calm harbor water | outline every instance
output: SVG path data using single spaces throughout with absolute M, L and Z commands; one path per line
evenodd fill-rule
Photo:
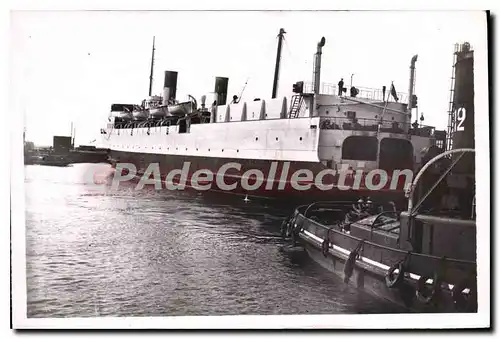
M 155 191 L 150 189 L 135 191 L 133 185 L 122 185 L 116 190 L 97 191 L 86 184 L 83 175 L 87 170 L 104 171 L 110 167 L 104 164 L 81 164 L 67 167 L 25 166 L 26 202 L 27 317 L 157 316 L 178 315 L 379 313 L 402 312 L 398 308 L 344 284 L 340 278 L 324 270 L 303 253 L 281 251 L 287 243 L 281 239 L 279 232 L 281 221 L 294 207 L 283 208 L 260 201 L 246 202 L 240 197 L 184 192 Z

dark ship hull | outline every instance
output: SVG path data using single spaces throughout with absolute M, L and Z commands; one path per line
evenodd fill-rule
M 353 201 L 358 199 L 360 195 L 368 196 L 377 201 L 391 201 L 402 202 L 404 198 L 404 191 L 405 177 L 401 176 L 392 188 L 390 177 L 386 186 L 380 189 L 374 190 L 367 189 L 363 176 L 357 188 L 354 176 L 346 176 L 344 180 L 339 182 L 339 176 L 324 176 L 320 184 L 331 187 L 321 190 L 315 183 L 314 179 L 310 181 L 304 180 L 301 185 L 310 185 L 304 190 L 292 186 L 291 179 L 292 174 L 298 170 L 308 170 L 312 173 L 314 178 L 327 167 L 321 163 L 310 162 L 223 158 L 219 157 L 201 157 L 182 155 L 169 155 L 145 153 L 125 152 L 111 150 L 110 155 L 112 166 L 131 164 L 136 168 L 136 180 L 142 179 L 147 168 L 152 164 L 159 164 L 162 184 L 162 189 L 167 189 L 166 182 L 180 183 L 185 185 L 177 187 L 181 189 L 192 189 L 200 191 L 209 191 L 232 194 L 243 196 L 282 200 L 291 199 L 295 201 L 331 200 L 344 200 Z M 214 174 L 213 180 L 205 181 L 201 179 L 197 181 L 200 185 L 210 185 L 210 188 L 201 188 L 192 182 L 193 173 L 202 169 L 208 170 Z M 231 163 L 241 165 L 241 169 L 230 168 L 223 173 L 224 184 L 235 187 L 227 190 L 220 187 L 216 178 L 218 172 L 223 166 Z M 256 181 L 255 176 L 250 176 L 247 180 L 244 174 L 247 170 L 260 171 L 264 174 L 260 184 Z M 187 166 L 185 181 L 180 181 L 180 174 L 168 177 L 169 173 L 182 169 Z M 246 183 L 251 186 L 259 186 L 254 189 L 244 189 Z M 379 182 L 374 179 L 374 183 Z

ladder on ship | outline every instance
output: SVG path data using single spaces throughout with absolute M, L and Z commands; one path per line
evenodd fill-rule
M 299 115 L 301 107 L 302 107 L 303 100 L 303 96 L 301 95 L 293 95 L 291 100 L 291 104 L 289 114 L 289 118 L 295 118 Z
M 453 55 L 452 74 L 450 84 L 450 94 L 449 101 L 448 118 L 448 122 L 446 140 L 446 150 L 451 150 L 453 147 L 453 134 L 455 131 L 455 121 L 456 117 L 455 114 L 454 99 L 455 77 L 455 68 L 457 60 L 457 53 L 459 50 L 459 44 L 455 44 L 455 50 Z

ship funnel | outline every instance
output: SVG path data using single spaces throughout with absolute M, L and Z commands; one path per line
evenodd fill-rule
M 163 100 L 162 104 L 166 106 L 169 100 L 174 100 L 176 99 L 176 95 L 177 79 L 178 73 L 173 71 L 165 71 L 164 83 L 163 94 Z
M 215 86 L 214 91 L 217 103 L 217 105 L 226 105 L 228 86 L 228 80 L 230 79 L 223 77 L 216 77 L 215 82 Z
M 205 108 L 206 100 L 206 95 L 202 95 L 201 98 L 201 108 L 203 109 Z
M 411 60 L 410 71 L 409 89 L 408 94 L 408 104 L 407 109 L 408 117 L 408 121 L 411 122 L 411 115 L 413 107 L 412 108 L 413 101 L 414 89 L 415 69 L 415 64 L 418 58 L 418 55 L 414 55 Z
M 475 148 L 475 129 L 474 82 L 474 52 L 469 43 L 455 44 L 453 71 L 454 77 L 451 89 L 451 105 L 449 114 L 448 139 L 448 149 Z M 458 208 L 464 215 L 469 216 L 475 215 L 475 165 L 476 161 L 474 152 L 469 152 L 464 154 L 457 153 L 452 156 L 452 161 L 458 161 L 455 166 L 451 169 L 450 174 L 453 180 L 448 180 L 448 189 L 451 195 L 457 196 L 458 203 Z
M 315 54 L 314 65 L 314 92 L 315 94 L 319 94 L 320 82 L 321 62 L 322 49 L 324 46 L 326 41 L 324 37 L 322 37 L 320 41 L 317 45 L 317 53 Z
M 451 120 L 451 129 L 447 132 L 451 135 L 447 136 L 452 139 L 451 149 L 464 148 L 475 148 L 475 142 L 474 119 L 475 115 L 474 98 L 474 52 L 471 48 L 470 44 L 464 43 L 456 47 L 455 55 L 454 74 L 455 81 L 452 96 L 452 104 L 451 113 L 453 116 Z M 463 173 L 474 173 L 474 154 L 466 154 L 462 160 L 458 163 L 452 172 L 460 171 Z

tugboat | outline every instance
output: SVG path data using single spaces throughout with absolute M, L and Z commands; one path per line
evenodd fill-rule
M 412 183 L 406 187 L 407 207 L 405 211 L 397 211 L 394 204 L 376 205 L 367 197 L 350 206 L 340 202 L 319 202 L 297 207 L 293 215 L 282 223 L 282 236 L 290 237 L 294 245 L 301 244 L 312 259 L 328 270 L 342 276 L 344 281 L 411 310 L 419 312 L 477 312 L 476 216 L 475 211 L 475 182 L 473 53 L 469 44 L 455 45 L 454 82 L 451 90 L 447 150 L 425 161 Z

